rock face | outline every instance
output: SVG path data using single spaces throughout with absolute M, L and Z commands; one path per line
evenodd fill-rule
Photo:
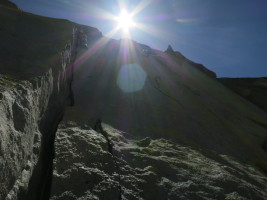
M 46 144 L 52 133 L 51 130 L 52 124 L 48 120 L 53 120 L 62 114 L 64 106 L 67 102 L 69 90 L 67 72 L 68 61 L 70 57 L 70 50 L 64 48 L 64 46 L 72 36 L 72 26 L 70 22 L 65 21 L 61 23 L 61 30 L 54 30 L 53 27 L 57 26 L 59 21 L 54 19 L 49 19 L 29 14 L 3 7 L 0 7 L 0 36 L 1 40 L 0 47 L 0 114 L 0 199 L 22 199 L 27 195 L 28 187 L 30 181 L 38 187 L 43 178 L 38 172 L 44 165 L 41 155 L 46 152 Z M 32 174 L 39 175 L 38 179 L 32 180 Z M 48 34 L 45 41 L 42 32 Z
M 25 199 L 29 200 L 44 199 L 212 199 L 267 199 L 266 160 L 267 114 L 213 79 L 217 76 L 204 70 L 199 70 L 196 64 L 176 52 L 168 54 L 129 40 L 114 40 L 105 37 L 95 28 L 77 25 L 68 21 L 42 17 L 0 6 L 0 113 L 0 199 Z M 87 37 L 88 49 L 77 46 L 77 28 L 82 28 Z
M 21 10 L 10 9 L 11 2 L 5 1 L 1 1 L 0 12 L 0 74 L 0 168 L 0 199 L 38 199 L 42 196 L 47 198 L 46 190 L 45 186 L 52 166 L 52 155 L 51 151 L 56 128 L 64 112 L 65 107 L 70 104 L 71 98 L 69 98 L 71 93 L 72 69 L 71 61 L 74 56 L 74 29 L 77 25 L 68 21 L 42 17 L 19 11 Z M 101 37 L 100 32 L 94 28 L 87 27 L 87 32 L 97 38 Z
M 128 42 L 120 42 L 105 38 L 92 45 L 89 50 L 80 51 L 74 64 L 74 76 L 73 87 L 75 103 L 74 108 L 79 111 L 81 115 L 76 115 L 77 120 L 87 120 L 92 126 L 99 117 L 106 123 L 120 130 L 139 137 L 170 138 L 188 145 L 201 148 L 208 148 L 224 154 L 228 154 L 246 160 L 262 159 L 267 156 L 261 147 L 267 135 L 266 129 L 267 117 L 266 113 L 256 108 L 245 100 L 195 68 L 189 64 L 178 60 L 162 52 L 158 52 L 158 56 L 143 56 L 136 53 L 130 53 L 131 49 L 127 46 Z M 251 148 L 255 150 L 250 152 Z M 243 152 L 241 156 L 239 152 Z
M 8 0 L 0 0 L 0 6 L 10 7 L 9 8 L 20 10 L 19 9 L 19 7 L 15 4 L 11 2 Z
M 219 78 L 218 80 L 223 84 L 234 91 L 235 92 L 253 103 L 263 109 L 267 112 L 267 77 L 264 77 L 260 78 Z
M 74 103 L 73 107 L 67 109 L 56 135 L 54 166 L 50 199 L 203 199 L 266 199 L 266 177 L 264 173 L 267 156 L 262 146 L 267 136 L 266 124 L 267 120 L 267 114 L 262 111 L 220 84 L 188 63 L 165 53 L 156 51 L 146 57 L 137 51 L 131 52 L 132 41 L 128 40 L 117 41 L 104 38 L 90 45 L 88 50 L 80 50 L 76 57 L 73 83 Z
M 171 141 L 166 139 L 156 139 L 146 138 L 139 140 L 134 140 L 129 138 L 129 134 L 119 131 L 108 125 L 104 124 L 102 130 L 98 132 L 92 129 L 85 123 L 81 126 L 71 121 L 64 121 L 63 119 L 58 130 L 55 142 L 56 156 L 54 160 L 53 185 L 52 186 L 51 200 L 78 199 L 194 199 L 267 199 L 267 178 L 261 173 L 249 165 L 245 165 L 226 155 L 221 155 L 214 152 L 210 152 L 198 150 Z

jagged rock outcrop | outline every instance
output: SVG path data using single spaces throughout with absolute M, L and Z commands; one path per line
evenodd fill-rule
M 173 54 L 174 56 L 175 53 L 171 45 L 168 45 L 168 46 L 165 52 L 169 54 Z
M 51 196 L 50 200 L 79 199 L 186 199 L 263 199 L 267 198 L 267 178 L 259 171 L 248 165 L 245 165 L 226 155 L 221 155 L 214 152 L 204 151 L 176 143 L 166 139 L 156 139 L 146 138 L 138 140 L 131 139 L 131 135 L 120 131 L 106 124 L 102 124 L 102 131 L 95 131 L 86 122 L 82 124 L 71 121 L 67 121 L 63 120 L 60 125 L 56 136 L 53 181 Z M 110 151 L 109 142 L 112 147 Z
M 218 80 L 223 84 L 234 91 L 235 92 L 253 103 L 263 109 L 267 112 L 267 80 L 266 76 L 261 78 L 219 78 Z

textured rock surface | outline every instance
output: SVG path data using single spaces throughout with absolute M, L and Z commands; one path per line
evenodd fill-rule
M 88 50 L 79 51 L 74 66 L 74 78 L 73 87 L 75 104 L 72 108 L 68 108 L 56 138 L 54 168 L 51 199 L 169 199 L 263 199 L 267 196 L 265 192 L 266 178 L 263 173 L 266 163 L 267 155 L 262 146 L 267 136 L 267 114 L 251 104 L 197 69 L 193 65 L 175 56 L 154 50 L 153 54 L 145 55 L 140 54 L 137 49 L 131 49 L 132 41 L 128 40 L 117 41 L 106 38 L 102 39 L 90 45 Z M 97 119 L 102 119 L 107 125 L 102 129 L 96 124 Z M 83 155 L 83 151 L 87 155 L 93 155 L 91 160 Z M 93 152 L 86 146 L 96 149 L 99 154 Z M 89 143 L 98 140 L 94 146 Z M 93 131 L 89 127 L 94 127 L 97 131 Z M 95 155 L 100 160 L 94 161 Z M 77 140 L 79 144 L 71 144 Z M 78 189 L 75 182 L 79 183 Z M 138 85 L 138 89 L 133 88 Z
M 231 89 L 238 94 L 247 99 L 267 112 L 267 78 L 262 78 L 219 78 L 218 80 L 223 84 Z
M 210 152 L 198 150 L 182 145 L 178 144 L 166 139 L 157 139 L 145 138 L 137 140 L 130 139 L 129 135 L 113 128 L 103 123 L 103 131 L 97 132 L 89 127 L 88 124 L 79 124 L 69 121 L 62 121 L 58 130 L 55 142 L 56 156 L 54 162 L 53 183 L 52 187 L 51 200 L 76 199 L 267 199 L 267 179 L 262 173 L 250 166 L 239 162 L 225 155 L 219 155 L 214 152 Z M 110 151 L 108 140 L 112 146 Z
M 58 99 L 52 103 L 54 108 L 57 108 L 57 104 L 64 105 L 64 101 L 67 97 L 68 91 L 66 87 L 60 84 L 66 84 L 66 82 L 61 83 L 57 74 L 49 70 L 47 73 L 40 77 L 30 80 L 19 81 L 15 79 L 11 79 L 4 76 L 0 76 L 1 88 L 0 110 L 1 114 L 0 119 L 1 141 L 0 139 L 1 146 L 0 167 L 1 171 L 0 175 L 1 185 L 1 200 L 8 192 L 9 194 L 7 199 L 15 199 L 20 190 L 27 191 L 28 184 L 33 170 L 39 158 L 41 147 L 42 138 L 46 138 L 41 133 L 46 131 L 40 127 L 40 123 L 45 114 L 52 96 L 58 94 Z M 52 82 L 57 82 L 59 86 L 58 89 Z M 64 75 L 64 70 L 60 71 L 57 72 Z M 60 65 L 64 68 L 64 64 Z M 61 89 L 61 92 L 56 90 Z M 65 90 L 65 97 L 60 95 L 64 95 Z M 57 113 L 57 110 L 52 111 Z M 53 115 L 51 111 L 51 118 Z
M 76 120 L 88 120 L 91 124 L 99 117 L 108 124 L 120 130 L 140 137 L 171 138 L 179 142 L 198 148 L 208 148 L 220 153 L 231 155 L 250 162 L 267 159 L 266 152 L 262 150 L 262 145 L 267 136 L 267 117 L 266 113 L 257 108 L 216 81 L 202 73 L 194 67 L 162 52 L 157 52 L 158 56 L 141 56 L 134 52 L 131 54 L 127 44 L 103 38 L 96 44 L 90 47 L 88 51 L 80 51 L 74 64 L 75 68 L 73 86 L 75 103 L 74 107 L 77 111 Z M 125 85 L 130 89 L 141 82 L 143 83 L 138 91 L 125 91 Z M 119 79 L 120 74 L 124 74 L 124 79 Z
M 57 133 L 55 145 L 55 155 L 51 199 L 202 199 L 266 199 L 266 176 L 255 165 L 263 171 L 267 154 L 262 147 L 266 136 L 266 127 L 267 117 L 265 113 L 197 70 L 193 66 L 178 59 L 158 51 L 156 56 L 129 55 L 128 60 L 119 59 L 122 51 L 126 56 L 129 51 L 126 47 L 120 51 L 126 41 L 119 42 L 105 39 L 96 44 L 101 46 L 97 50 L 94 45 L 87 51 L 80 51 L 75 62 L 74 80 L 73 84 L 75 104 L 72 108 L 68 108 L 63 120 Z M 141 89 L 133 92 L 126 92 L 118 80 L 121 69 L 128 64 L 132 67 L 139 66 L 147 76 Z M 98 118 L 111 125 L 103 125 L 103 130 L 95 124 Z M 97 131 L 91 130 L 93 126 Z
M 267 171 L 266 160 L 267 114 L 220 84 L 215 79 L 216 75 L 202 66 L 190 61 L 177 52 L 165 53 L 127 39 L 118 41 L 103 37 L 97 29 L 81 25 L 88 37 L 88 49 L 75 48 L 75 25 L 69 21 L 46 18 L 0 6 L 0 113 L 0 199 L 48 199 L 52 166 L 54 162 L 51 193 L 50 199 L 266 199 L 266 176 L 262 173 Z M 64 119 L 57 130 L 55 145 L 55 158 L 52 162 L 53 143 L 58 124 L 65 110 Z M 72 107 L 65 109 L 66 103 L 71 103 Z M 105 122 L 101 127 L 101 119 Z M 74 64 L 69 65 L 72 59 Z
M 26 194 L 28 190 L 28 185 L 34 171 L 40 167 L 40 156 L 45 150 L 46 141 L 50 136 L 49 127 L 43 127 L 47 122 L 61 113 L 68 96 L 67 69 L 70 53 L 69 49 L 64 50 L 64 46 L 72 36 L 72 26 L 70 22 L 63 21 L 61 25 L 61 31 L 54 30 L 54 27 L 58 25 L 59 21 L 29 14 L 3 7 L 0 7 L 0 36 L 1 40 L 0 47 L 0 114 L 0 199 L 22 199 Z M 40 31 L 48 34 L 46 40 L 44 40 L 44 35 L 40 35 Z M 38 180 L 31 180 L 38 186 Z M 39 175 L 39 181 L 43 179 Z M 31 32 L 26 31 L 30 28 Z M 62 34 L 61 37 L 56 34 Z M 65 34 L 61 33 L 65 30 Z
M 77 199 L 82 197 L 85 199 L 98 199 L 98 197 L 102 197 L 102 199 L 118 199 L 120 194 L 119 181 L 119 177 L 116 164 L 113 155 L 109 153 L 107 141 L 103 135 L 91 129 L 85 127 L 83 128 L 78 127 L 75 123 L 72 126 L 70 122 L 69 124 L 60 126 L 56 136 L 55 146 L 56 152 L 54 163 L 53 183 L 51 199 Z

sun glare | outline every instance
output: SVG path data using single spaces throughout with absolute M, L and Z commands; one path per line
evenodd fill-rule
M 98 13 L 101 13 L 101 17 L 105 19 L 113 21 L 113 24 L 114 28 L 107 33 L 106 34 L 107 37 L 112 37 L 116 35 L 117 35 L 119 31 L 121 35 L 121 38 L 130 38 L 140 30 L 149 34 L 155 35 L 160 37 L 164 37 L 163 36 L 165 32 L 161 31 L 159 31 L 157 27 L 151 26 L 151 25 L 140 22 L 140 16 L 143 16 L 141 15 L 140 14 L 137 21 L 134 20 L 135 17 L 137 19 L 136 15 L 139 13 L 151 3 L 154 1 L 152 0 L 140 1 L 134 8 L 132 7 L 131 11 L 128 10 L 129 6 L 124 0 L 117 0 L 118 6 L 118 10 L 121 12 L 117 14 L 119 15 L 115 15 L 104 10 L 97 10 Z M 160 17 L 156 17 L 156 20 L 160 19 Z M 135 29 L 138 31 L 129 31 L 132 30 Z
M 122 10 L 120 16 L 116 19 L 118 23 L 118 28 L 123 30 L 124 32 L 128 32 L 131 27 L 135 26 L 135 23 L 133 19 L 131 14 L 129 14 L 126 10 Z

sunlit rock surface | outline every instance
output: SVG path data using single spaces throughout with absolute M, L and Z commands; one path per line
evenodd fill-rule
M 51 200 L 76 199 L 192 199 L 267 199 L 267 187 L 266 183 L 267 179 L 262 173 L 251 166 L 239 162 L 231 157 L 213 152 L 193 148 L 173 142 L 167 139 L 156 139 L 146 138 L 139 140 L 130 139 L 130 135 L 120 131 L 104 123 L 102 132 L 107 133 L 108 141 L 102 133 L 95 131 L 87 124 L 77 124 L 71 121 L 62 121 L 58 130 L 55 142 L 55 152 L 53 180 Z M 110 150 L 108 140 L 112 146 Z

